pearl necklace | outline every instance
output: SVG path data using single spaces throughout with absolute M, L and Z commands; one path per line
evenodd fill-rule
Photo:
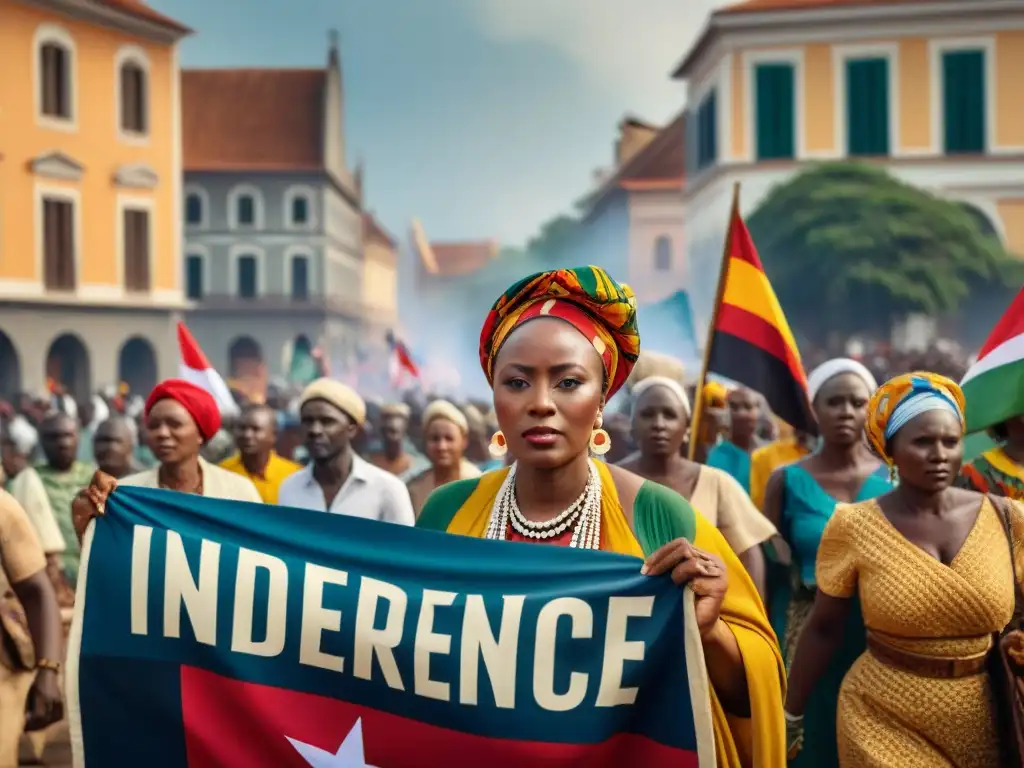
M 589 465 L 589 477 L 584 490 L 572 505 L 551 520 L 540 522 L 531 521 L 521 512 L 515 497 L 516 464 L 512 465 L 495 500 L 485 537 L 494 540 L 505 540 L 509 525 L 520 535 L 530 539 L 543 540 L 560 536 L 567 530 L 573 528 L 570 548 L 600 549 L 601 478 L 592 460 Z

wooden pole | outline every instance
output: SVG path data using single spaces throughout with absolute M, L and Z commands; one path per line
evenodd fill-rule
M 694 461 L 704 409 L 703 395 L 715 331 L 727 281 L 731 251 L 733 226 L 739 211 L 740 183 L 736 182 L 734 186 L 734 192 L 724 244 L 715 299 L 709 324 L 703 355 L 701 374 L 698 381 L 693 404 L 688 453 L 689 459 Z

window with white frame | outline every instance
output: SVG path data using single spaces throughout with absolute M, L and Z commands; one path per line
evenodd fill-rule
M 121 63 L 118 75 L 119 79 L 119 93 L 120 127 L 122 132 L 130 134 L 144 135 L 148 133 L 148 74 L 143 62 L 131 57 Z
M 240 185 L 231 189 L 228 195 L 228 210 L 229 226 L 233 229 L 262 229 L 264 220 L 263 200 L 259 189 L 250 185 Z
M 75 200 L 61 196 L 44 196 L 42 202 L 42 239 L 45 289 L 51 291 L 73 291 L 76 287 L 76 263 L 77 249 L 75 219 Z
M 292 225 L 303 226 L 309 224 L 309 199 L 304 195 L 299 194 L 292 197 L 290 208 L 290 217 Z
M 48 120 L 73 122 L 75 118 L 75 47 L 73 39 L 63 28 L 52 25 L 42 25 L 37 31 L 35 40 L 37 105 L 40 116 Z
M 237 257 L 236 264 L 236 292 L 238 297 L 244 299 L 255 299 L 258 294 L 258 276 L 259 260 L 257 256 L 252 254 L 242 254 Z
M 201 225 L 204 219 L 204 201 L 201 195 L 196 192 L 191 192 L 186 195 L 185 207 L 186 211 L 186 224 L 193 226 L 197 226 Z

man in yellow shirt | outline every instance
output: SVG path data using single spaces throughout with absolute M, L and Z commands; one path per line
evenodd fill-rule
M 284 458 L 275 452 L 277 433 L 276 413 L 264 404 L 252 404 L 245 408 L 234 425 L 234 436 L 238 454 L 223 461 L 220 466 L 232 472 L 248 477 L 257 489 L 264 503 L 277 504 L 279 486 L 285 479 L 300 469 L 301 465 Z

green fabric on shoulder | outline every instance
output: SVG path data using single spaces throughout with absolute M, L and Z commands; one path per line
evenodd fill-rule
M 479 477 L 459 480 L 438 487 L 428 497 L 416 522 L 416 527 L 436 531 L 446 532 L 455 515 L 476 489 L 479 483 Z
M 693 543 L 696 533 L 696 513 L 688 500 L 670 488 L 651 481 L 645 481 L 637 493 L 634 503 L 633 515 L 635 532 L 641 547 L 647 556 L 666 544 L 678 538 L 684 538 Z

